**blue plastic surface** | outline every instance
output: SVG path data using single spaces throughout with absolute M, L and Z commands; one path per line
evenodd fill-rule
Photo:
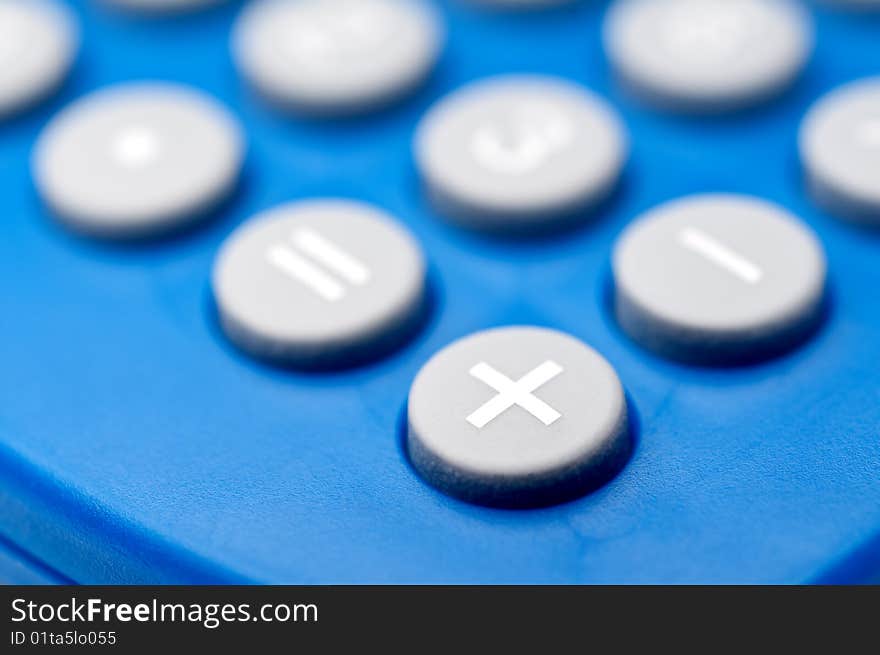
M 31 557 L 12 544 L 0 538 L 0 585 L 47 585 L 70 584 L 70 581 L 44 566 L 42 563 L 34 561 Z
M 226 40 L 238 4 L 174 20 L 136 18 L 77 3 L 85 44 L 78 66 L 60 97 L 0 127 L 0 532 L 38 559 L 77 582 L 274 582 L 278 583 L 455 582 L 856 582 L 870 580 L 880 571 L 880 234 L 851 227 L 817 210 L 804 191 L 795 145 L 799 121 L 813 100 L 841 83 L 880 72 L 880 18 L 817 10 L 818 48 L 802 82 L 779 100 L 739 116 L 709 119 L 673 117 L 642 108 L 614 86 L 598 38 L 605 3 L 587 1 L 574 8 L 507 14 L 443 3 L 450 43 L 437 73 L 425 89 L 403 105 L 369 118 L 336 122 L 299 121 L 275 114 L 250 95 L 233 72 Z M 455 338 L 492 326 L 527 323 L 570 331 L 597 349 L 617 368 L 638 419 L 638 441 L 632 460 L 615 480 L 587 497 L 546 510 L 504 511 L 475 507 L 447 498 L 424 484 L 410 468 L 401 445 L 401 418 L 410 381 L 427 358 Z M 785 357 L 755 366 L 719 370 L 671 364 L 642 350 L 620 333 L 607 310 L 608 262 L 614 238 L 638 213 L 670 198 L 701 191 L 735 191 L 768 198 L 791 209 L 815 229 L 828 249 L 833 303 L 821 333 Z M 219 334 L 210 301 L 209 276 L 214 254 L 225 236 L 249 215 L 283 201 L 316 195 L 362 198 L 393 212 L 415 232 L 430 256 L 437 297 L 430 323 L 407 347 L 370 366 L 346 372 L 305 375 L 266 368 L 235 352 Z M 557 237 L 515 243 L 485 239 L 446 226 L 427 205 L 411 162 L 410 140 L 415 124 L 433 101 L 470 80 L 501 72 L 554 73 L 588 85 L 619 107 L 635 144 L 623 188 L 589 226 Z M 158 78 L 193 84 L 221 98 L 242 119 L 251 140 L 243 188 L 218 218 L 200 230 L 158 243 L 129 246 L 99 245 L 67 234 L 42 210 L 29 178 L 28 156 L 35 137 L 53 112 L 85 92 L 120 80 Z

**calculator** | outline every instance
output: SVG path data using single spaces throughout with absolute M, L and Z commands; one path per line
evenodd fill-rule
M 164 584 L 312 584 L 877 583 L 880 575 L 880 2 L 861 1 L 725 0 L 0 0 L 0 578 L 9 583 Z

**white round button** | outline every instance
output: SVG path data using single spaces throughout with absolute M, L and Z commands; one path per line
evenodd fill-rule
M 581 0 L 468 0 L 471 4 L 492 7 L 496 7 L 500 9 L 521 9 L 534 10 L 556 7 L 580 1 Z
M 62 5 L 50 0 L 1 0 L 0 5 L 0 116 L 15 112 L 42 99 L 58 87 L 66 76 L 72 64 L 79 44 L 78 29 L 70 12 Z
M 443 42 L 443 31 L 439 15 L 422 0 L 260 0 L 247 7 L 238 20 L 233 37 L 233 52 L 238 67 L 249 81 L 267 98 L 287 108 L 322 114 L 346 114 L 366 111 L 400 98 L 419 84 L 433 68 Z
M 722 194 L 708 194 L 675 200 L 652 210 L 627 228 L 614 249 L 615 314 L 622 328 L 641 345 L 675 359 L 710 364 L 741 363 L 760 359 L 789 349 L 809 333 L 821 319 L 826 285 L 826 258 L 818 240 L 811 230 L 782 208 L 754 197 Z
M 880 226 L 880 76 L 848 84 L 832 92 L 818 102 L 810 111 L 802 124 L 799 141 L 801 157 L 812 192 L 816 200 L 831 211 L 854 220 Z
M 789 0 L 622 0 L 611 7 L 604 28 L 604 39 L 607 55 L 623 83 L 645 100 L 674 110 L 708 112 L 735 110 L 764 100 L 788 86 L 804 67 L 813 45 L 811 20 L 805 10 Z
M 201 218 L 230 194 L 238 179 L 244 155 L 243 135 L 234 117 L 213 99 L 197 91 L 177 85 L 153 83 L 131 83 L 101 90 L 74 103 L 55 117 L 40 136 L 33 158 L 34 182 L 45 201 L 63 221 L 78 231 L 108 238 L 146 237 L 169 232 Z
M 213 288 L 224 333 L 236 346 L 261 359 L 298 368 L 332 368 L 354 365 L 384 355 L 411 335 L 420 323 L 426 308 L 426 260 L 416 240 L 384 212 L 359 202 L 327 199 L 292 203 L 274 208 L 247 222 L 228 238 L 217 258 L 213 278 Z
M 875 11 L 880 10 L 880 0 L 820 0 L 820 2 L 833 7 L 838 7 L 843 9 L 859 11 Z
M 542 232 L 585 217 L 587 211 L 614 191 L 628 154 L 628 140 L 622 123 L 607 102 L 575 84 L 558 78 L 534 76 L 504 76 L 474 83 L 453 93 L 430 110 L 418 128 L 414 146 L 417 164 L 430 197 L 444 216 L 468 228 L 499 233 Z
M 448 494 L 479 504 L 512 507 L 532 507 L 567 501 L 609 481 L 627 461 L 632 445 L 625 391 L 613 367 L 593 349 L 572 336 L 557 331 L 535 327 L 506 327 L 479 332 L 453 343 L 435 355 L 422 368 L 411 386 L 407 407 L 407 446 L 411 463 L 426 481 Z
M 188 11 L 228 2 L 228 0 L 100 0 L 103 2 L 124 8 L 138 11 L 163 13 L 168 12 Z

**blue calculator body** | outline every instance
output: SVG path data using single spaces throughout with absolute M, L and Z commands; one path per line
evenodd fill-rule
M 447 44 L 435 74 L 416 94 L 393 107 L 357 119 L 321 120 L 283 116 L 255 98 L 236 75 L 229 53 L 229 31 L 242 4 L 235 2 L 185 16 L 144 18 L 85 2 L 70 3 L 81 23 L 83 50 L 61 93 L 33 110 L 0 124 L 0 568 L 9 581 L 72 581 L 82 583 L 859 583 L 880 577 L 880 234 L 847 224 L 816 207 L 805 188 L 795 145 L 800 120 L 816 98 L 845 82 L 880 73 L 880 17 L 814 7 L 818 46 L 797 86 L 762 107 L 730 116 L 702 118 L 669 115 L 644 106 L 616 86 L 601 46 L 600 29 L 607 2 L 590 1 L 535 12 L 493 12 L 465 2 L 437 2 L 447 24 Z M 598 490 L 564 504 L 529 510 L 490 509 L 451 499 L 424 483 L 407 461 L 403 432 L 407 393 L 415 374 L 432 355 L 461 336 L 505 324 L 559 328 L 591 345 L 613 365 L 625 387 L 634 423 L 635 451 L 619 474 Z M 673 363 L 643 350 L 622 333 L 609 310 L 609 259 L 616 237 L 636 216 L 662 202 L 696 192 L 740 192 L 774 201 L 797 215 L 817 232 L 829 257 L 831 303 L 820 331 L 792 352 L 754 365 L 714 368 Z M 248 217 L 282 202 L 313 197 L 350 197 L 380 206 L 407 226 L 428 253 L 433 299 L 428 321 L 405 346 L 371 363 L 343 371 L 303 373 L 258 364 L 231 347 L 220 331 L 209 285 L 213 259 L 225 237 Z M 553 75 L 579 82 L 612 102 L 632 137 L 632 153 L 621 188 L 588 225 L 556 235 L 510 240 L 476 235 L 445 223 L 428 202 L 414 168 L 411 144 L 416 123 L 437 100 L 471 80 L 517 71 Z M 169 80 L 197 87 L 220 100 L 242 121 L 249 145 L 244 178 L 233 199 L 204 227 L 156 241 L 123 245 L 78 238 L 58 225 L 36 196 L 28 165 L 33 143 L 48 119 L 78 96 L 114 83 L 134 79 Z

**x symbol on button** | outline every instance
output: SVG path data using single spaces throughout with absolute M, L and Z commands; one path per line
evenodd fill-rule
M 535 396 L 533 392 L 563 372 L 564 368 L 549 359 L 515 382 L 485 362 L 480 362 L 469 370 L 470 375 L 496 390 L 498 394 L 471 414 L 466 420 L 476 428 L 481 429 L 515 404 L 524 409 L 547 426 L 552 424 L 561 417 L 560 413 Z

